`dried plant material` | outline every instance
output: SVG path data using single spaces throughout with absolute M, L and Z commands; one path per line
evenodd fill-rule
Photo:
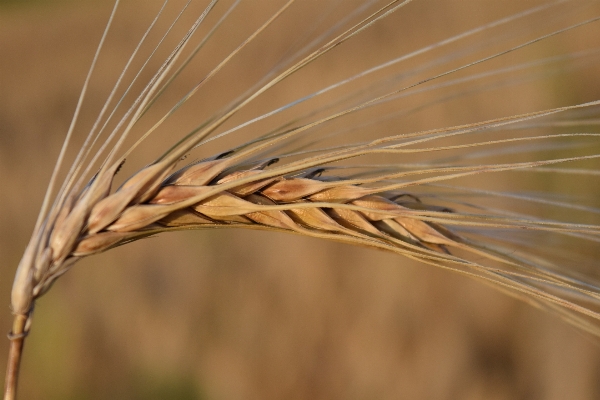
M 77 246 L 73 251 L 73 255 L 76 257 L 81 257 L 93 254 L 107 249 L 119 243 L 135 237 L 135 234 L 124 232 L 105 232 L 96 234 L 80 239 Z
M 202 162 L 185 169 L 180 170 L 180 171 L 168 178 L 168 183 L 175 185 L 200 186 L 208 183 L 219 174 L 227 167 L 228 160 L 217 159 L 217 160 Z
M 337 186 L 330 189 L 326 189 L 313 194 L 309 197 L 310 200 L 320 202 L 320 201 L 327 202 L 346 202 L 352 200 L 361 198 L 370 194 L 374 191 L 356 186 L 346 185 L 344 186 Z
M 298 200 L 304 197 L 307 197 L 322 190 L 324 186 L 322 182 L 306 179 L 297 178 L 293 179 L 284 179 L 272 185 L 263 191 L 263 195 L 264 195 L 275 201 L 286 201 L 286 202 Z
M 394 252 L 402 256 L 470 276 L 556 314 L 585 331 L 600 335 L 600 288 L 595 280 L 581 280 L 579 273 L 554 264 L 553 257 L 525 243 L 513 243 L 512 232 L 532 232 L 553 235 L 568 244 L 571 239 L 596 243 L 600 240 L 600 226 L 593 223 L 566 222 L 501 208 L 492 201 L 478 202 L 484 193 L 487 200 L 518 195 L 522 201 L 597 214 L 598 210 L 548 196 L 486 191 L 453 185 L 458 180 L 492 177 L 500 173 L 547 172 L 567 162 L 583 163 L 582 174 L 595 174 L 592 164 L 600 155 L 596 146 L 599 134 L 588 132 L 537 133 L 550 118 L 598 112 L 599 100 L 445 127 L 403 132 L 396 127 L 382 135 L 368 125 L 399 117 L 384 108 L 394 101 L 426 89 L 426 84 L 439 81 L 537 43 L 600 20 L 598 16 L 544 32 L 533 38 L 502 42 L 503 48 L 483 55 L 470 45 L 461 51 L 478 55 L 465 61 L 458 52 L 438 56 L 429 64 L 406 71 L 399 69 L 384 80 L 374 73 L 481 32 L 562 5 L 560 1 L 529 9 L 385 61 L 249 119 L 237 120 L 253 101 L 363 31 L 407 6 L 411 1 L 367 2 L 330 29 L 324 30 L 297 51 L 271 67 L 257 83 L 188 132 L 183 132 L 164 146 L 165 152 L 125 179 L 119 188 L 113 189 L 119 170 L 143 142 L 245 48 L 249 47 L 283 15 L 293 11 L 294 0 L 284 3 L 233 49 L 147 129 L 129 149 L 124 147 L 137 124 L 206 43 L 194 35 L 217 2 L 211 1 L 138 94 L 111 132 L 101 135 L 112 117 L 104 114 L 119 89 L 120 79 L 60 186 L 55 181 L 65 153 L 62 149 L 37 223 L 14 279 L 11 303 L 15 317 L 5 399 L 13 399 L 24 336 L 28 334 L 34 302 L 51 287 L 52 283 L 82 258 L 153 235 L 169 231 L 213 227 L 244 227 L 288 232 Z M 325 104 L 315 103 L 314 108 L 244 139 L 233 148 L 185 163 L 186 157 L 210 142 L 238 133 L 251 125 L 273 121 L 269 118 L 345 85 L 349 92 Z M 548 143 L 566 154 L 520 159 L 521 154 L 529 154 L 525 142 Z M 354 143 L 346 133 L 363 129 L 379 136 Z M 237 3 L 220 19 L 205 36 L 207 41 Z M 354 121 L 363 115 L 369 115 L 364 127 Z M 197 48 L 186 54 L 186 45 L 196 42 Z M 373 78 L 373 82 L 358 86 L 364 77 Z M 439 65 L 445 68 L 441 73 L 428 70 Z M 489 76 L 500 76 L 504 71 L 492 70 Z M 460 66 L 452 66 L 453 57 L 460 58 Z M 456 80 L 444 82 L 446 86 L 462 83 Z M 340 121 L 350 121 L 341 128 L 334 127 Z M 67 148 L 72 131 L 71 127 L 64 144 Z M 328 139 L 342 140 L 330 147 Z M 126 98 L 131 85 L 113 110 Z M 565 168 L 560 173 L 577 175 Z M 407 80 L 414 74 L 419 80 Z
M 328 210 L 330 215 L 340 224 L 347 227 L 353 227 L 358 229 L 369 233 L 375 235 L 379 235 L 380 233 L 361 213 L 353 210 L 345 209 L 339 209 L 333 208 Z
M 191 209 L 182 209 L 174 212 L 159 220 L 158 223 L 164 226 L 169 227 L 178 227 L 195 226 L 203 224 L 214 224 L 215 222 L 196 213 Z

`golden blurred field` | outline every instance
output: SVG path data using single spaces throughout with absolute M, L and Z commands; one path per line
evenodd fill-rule
M 382 252 L 302 237 L 258 231 L 214 230 L 171 233 L 134 243 L 79 262 L 37 304 L 32 331 L 26 343 L 19 391 L 22 399 L 432 399 L 600 399 L 600 343 L 557 319 L 472 280 Z M 0 316 L 0 328 L 10 330 L 10 289 L 14 272 L 31 233 L 52 168 L 75 107 L 79 91 L 111 7 L 111 2 L 76 1 L 42 2 L 0 1 L 0 182 L 0 302 L 6 306 Z M 387 52 L 414 48 L 511 13 L 541 2 L 512 0 L 503 2 L 481 1 L 449 2 L 420 0 L 356 38 L 356 48 L 369 53 L 365 57 L 343 58 L 309 68 L 288 92 L 276 91 L 263 106 L 302 94 L 306 84 L 317 86 L 366 67 L 368 59 L 385 60 Z M 455 124 L 599 99 L 598 59 L 595 63 L 569 73 L 554 86 L 535 82 L 516 89 L 472 96 L 461 101 L 438 105 L 410 119 L 403 128 L 413 130 Z M 281 25 L 263 45 L 247 52 L 175 121 L 163 135 L 182 133 L 211 113 L 209 107 L 231 100 L 232 86 L 253 82 L 299 27 Z M 108 91 L 105 83 L 120 71 L 110 66 L 123 62 L 161 2 L 125 1 L 90 89 L 80 128 L 89 128 Z M 221 54 L 219 48 L 237 43 L 281 3 L 271 0 L 244 3 L 232 19 L 241 32 L 223 35 L 207 54 Z M 593 41 L 598 26 L 583 29 L 552 43 L 566 52 Z M 302 0 L 298 7 L 299 25 L 321 1 Z M 142 148 L 139 158 L 147 162 L 157 154 L 157 143 Z M 205 72 L 199 67 L 185 75 L 181 88 Z M 545 56 L 545 45 L 532 48 L 528 59 Z M 0 360 L 6 360 L 8 340 L 0 341 Z M 519 55 L 509 56 L 497 65 L 516 63 Z M 584 12 L 599 15 L 597 4 Z M 123 173 L 136 171 L 134 161 Z

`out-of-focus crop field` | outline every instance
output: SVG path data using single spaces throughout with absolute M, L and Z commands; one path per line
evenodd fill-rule
M 38 302 L 31 335 L 27 338 L 19 391 L 22 399 L 144 399 L 151 398 L 188 399 L 585 399 L 600 398 L 600 344 L 558 319 L 467 278 L 413 262 L 393 254 L 297 236 L 258 231 L 210 230 L 172 233 L 140 241 L 79 262 Z M 0 330 L 10 331 L 10 289 L 15 270 L 35 222 L 49 176 L 74 109 L 80 89 L 111 7 L 110 1 L 12 2 L 0 2 L 0 245 Z M 523 8 L 522 1 L 475 1 L 420 1 L 402 11 L 412 17 L 389 19 L 357 39 L 375 55 L 389 49 L 389 33 L 421 45 Z M 410 130 L 468 122 L 579 102 L 600 93 L 596 63 L 594 76 L 591 66 L 562 86 L 524 85 L 522 93 L 484 97 L 435 107 L 428 113 L 418 113 L 410 122 Z M 102 78 L 112 79 L 124 61 L 157 7 L 158 2 L 125 1 L 89 92 L 80 126 L 89 127 L 107 92 Z M 261 64 L 261 54 L 248 51 L 227 73 L 240 81 L 255 78 L 243 70 Z M 242 25 L 256 24 L 253 11 L 273 2 L 252 2 L 231 17 Z M 349 67 L 341 63 L 312 69 L 315 82 L 328 73 L 343 76 Z M 198 107 L 229 95 L 228 91 L 209 86 Z M 201 119 L 188 108 L 179 119 L 182 132 Z M 565 46 L 587 40 L 584 29 L 563 42 Z M 158 153 L 150 146 L 137 156 L 148 161 Z M 9 340 L 0 341 L 0 361 L 5 361 Z M 544 46 L 530 50 L 543 56 Z M 168 127 L 177 133 L 177 122 Z

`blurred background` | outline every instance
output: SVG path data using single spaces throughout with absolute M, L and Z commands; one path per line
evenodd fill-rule
M 550 315 L 467 278 L 383 252 L 292 235 L 255 231 L 217 229 L 164 234 L 79 261 L 37 304 L 32 330 L 27 340 L 20 380 L 20 398 L 69 399 L 310 399 L 600 399 L 600 342 Z M 14 272 L 31 233 L 52 168 L 75 107 L 82 83 L 113 3 L 105 1 L 0 1 L 0 217 L 0 305 L 0 328 L 10 331 L 10 289 Z M 417 1 L 352 40 L 347 50 L 335 53 L 259 102 L 231 124 L 388 59 L 541 3 L 540 1 Z M 435 128 L 600 99 L 597 57 L 579 64 L 566 62 L 542 70 L 549 78 L 463 95 L 383 126 L 375 134 Z M 254 46 L 245 51 L 147 145 L 125 166 L 124 177 L 157 156 L 161 149 L 213 113 L 264 75 L 321 8 L 330 7 L 323 24 L 339 19 L 339 10 L 359 3 L 300 1 Z M 88 93 L 76 143 L 90 127 L 120 69 L 162 3 L 155 1 L 123 1 Z M 201 62 L 221 59 L 283 3 L 273 0 L 243 3 L 199 58 L 199 64 L 177 81 L 173 92 L 180 95 L 210 69 Z M 477 44 L 488 40 L 482 55 L 495 51 L 494 34 L 500 49 L 534 38 L 542 33 L 600 14 L 598 4 L 571 1 L 569 6 L 489 33 L 489 38 L 473 38 L 471 59 L 477 59 Z M 496 68 L 592 48 L 599 29 L 594 24 L 497 61 Z M 580 194 L 587 205 L 598 207 L 599 190 L 592 185 L 564 181 L 564 177 L 542 183 L 549 190 Z M 427 77 L 462 64 L 464 60 L 424 72 Z M 0 341 L 0 360 L 6 360 L 8 340 Z M 597 268 L 598 251 L 588 250 L 586 255 Z M 224 150 L 240 139 L 234 138 L 214 146 Z M 427 96 L 449 96 L 453 92 L 436 92 Z M 428 60 L 415 59 L 412 67 Z M 206 2 L 196 1 L 198 11 Z

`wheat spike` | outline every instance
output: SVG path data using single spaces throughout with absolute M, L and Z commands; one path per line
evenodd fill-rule
M 51 288 L 52 284 L 82 258 L 164 232 L 215 227 L 261 229 L 298 234 L 384 250 L 472 277 L 555 314 L 583 330 L 600 336 L 600 288 L 592 278 L 588 282 L 535 251 L 519 251 L 510 242 L 512 232 L 526 231 L 593 243 L 600 241 L 599 224 L 567 222 L 498 209 L 469 199 L 470 194 L 519 198 L 525 201 L 597 213 L 594 209 L 559 199 L 452 185 L 461 178 L 530 171 L 537 173 L 559 172 L 573 176 L 598 173 L 592 168 L 557 168 L 568 162 L 592 162 L 600 157 L 596 150 L 530 159 L 518 158 L 528 145 L 562 143 L 557 149 L 568 149 L 569 141 L 597 141 L 600 134 L 581 130 L 557 133 L 538 133 L 545 124 L 577 124 L 577 113 L 596 112 L 600 100 L 434 129 L 381 135 L 373 139 L 320 146 L 320 141 L 343 136 L 362 125 L 350 123 L 339 131 L 327 127 L 407 96 L 417 96 L 421 91 L 461 84 L 471 79 L 500 75 L 531 67 L 530 63 L 462 78 L 457 75 L 546 40 L 597 23 L 600 17 L 593 16 L 509 45 L 405 84 L 401 76 L 360 90 L 297 116 L 229 149 L 189 163 L 186 159 L 194 150 L 276 116 L 303 103 L 418 56 L 494 28 L 565 4 L 560 0 L 522 11 L 397 57 L 255 117 L 227 125 L 258 98 L 351 39 L 411 4 L 411 0 L 366 3 L 355 11 L 360 17 L 341 22 L 333 34 L 323 34 L 308 48 L 273 68 L 260 82 L 185 135 L 177 135 L 164 153 L 117 185 L 120 170 L 133 152 L 234 59 L 287 13 L 293 12 L 294 0 L 286 1 L 181 97 L 130 145 L 135 127 L 194 58 L 239 2 L 228 6 L 191 52 L 188 46 L 219 6 L 217 0 L 209 1 L 117 122 L 106 115 L 132 62 L 168 2 L 163 5 L 125 67 L 61 184 L 57 181 L 91 74 L 119 4 L 117 0 L 89 73 L 30 242 L 17 269 L 10 304 L 15 315 L 4 399 L 14 399 L 22 342 L 29 331 L 34 302 Z M 378 157 L 408 157 L 416 155 L 430 158 L 429 162 L 406 164 L 377 164 Z M 158 44 L 163 40 L 189 6 L 187 2 Z M 568 55 L 572 59 L 589 57 L 595 51 L 585 51 Z M 545 65 L 566 59 L 557 57 L 536 61 Z M 435 62 L 445 65 L 453 56 L 438 57 Z M 498 146 L 515 158 L 504 161 Z M 481 135 L 498 133 L 489 140 Z M 127 97 L 129 86 L 117 106 Z M 456 150 L 463 155 L 453 159 Z

